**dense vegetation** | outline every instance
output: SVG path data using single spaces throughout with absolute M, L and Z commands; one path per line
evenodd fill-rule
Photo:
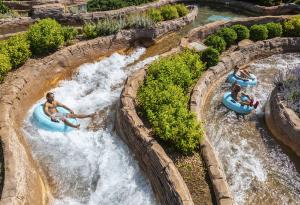
M 193 152 L 198 146 L 203 135 L 202 127 L 197 121 L 194 115 L 189 111 L 188 106 L 189 96 L 188 94 L 192 86 L 206 68 L 204 63 L 200 59 L 201 54 L 186 49 L 185 51 L 170 57 L 159 59 L 150 65 L 147 71 L 147 77 L 143 86 L 139 89 L 138 96 L 138 102 L 154 131 L 156 137 L 160 140 L 166 143 L 171 147 L 180 152 L 186 154 Z
M 156 1 L 154 0 L 89 0 L 87 3 L 87 7 L 88 11 L 99 11 L 112 10 L 130 6 L 138 5 L 146 3 Z
M 0 1 L 0 14 L 5 14 L 9 12 L 11 10 L 2 2 L 4 1 Z
M 252 25 L 249 29 L 245 26 L 238 24 L 232 26 L 228 28 L 221 29 L 214 34 L 210 35 L 203 41 L 205 45 L 215 49 L 220 53 L 226 49 L 227 47 L 244 39 L 250 39 L 255 41 L 262 40 L 270 39 L 271 38 L 284 36 L 287 37 L 300 37 L 300 15 L 292 18 L 281 23 L 277 23 L 271 22 L 271 23 L 256 25 L 258 24 Z
M 77 30 L 72 27 L 64 27 L 62 26 L 54 20 L 50 19 L 45 19 L 39 21 L 33 25 L 29 28 L 28 32 L 11 37 L 9 39 L 0 41 L 0 81 L 2 81 L 7 72 L 12 69 L 16 69 L 25 63 L 27 59 L 34 55 L 42 55 L 47 54 L 56 50 L 65 43 L 68 43 L 78 35 Z
M 184 16 L 189 12 L 188 8 L 183 4 L 176 4 L 174 5 L 167 5 L 160 8 L 155 9 L 151 9 L 143 13 L 139 13 L 133 14 L 123 17 L 113 19 L 109 18 L 100 20 L 96 23 L 88 23 L 83 26 L 83 33 L 86 38 L 90 39 L 94 38 L 98 36 L 104 36 L 111 35 L 116 33 L 122 29 L 139 28 L 151 28 L 157 23 L 161 21 L 168 20 Z

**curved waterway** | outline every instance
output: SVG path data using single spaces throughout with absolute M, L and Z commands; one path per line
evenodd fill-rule
M 300 204 L 300 185 L 299 160 L 287 150 L 287 148 L 274 139 L 266 127 L 264 120 L 264 105 L 274 86 L 273 82 L 280 69 L 291 69 L 300 64 L 300 54 L 282 54 L 256 61 L 250 64 L 251 71 L 258 77 L 258 85 L 245 91 L 258 99 L 261 103 L 256 113 L 252 113 L 244 118 L 238 118 L 234 112 L 230 111 L 221 104 L 222 98 L 225 91 L 229 90 L 230 86 L 224 83 L 225 79 L 213 90 L 206 103 L 206 110 L 204 113 L 205 121 L 210 123 L 205 123 L 207 134 L 212 142 L 223 164 L 227 179 L 234 197 L 236 204 L 255 205 L 264 205 L 268 204 L 277 205 L 293 205 Z
M 85 204 L 92 205 L 127 205 L 131 204 L 138 205 L 152 205 L 157 204 L 149 182 L 143 174 L 128 148 L 117 135 L 113 129 L 115 112 L 115 106 L 120 94 L 122 86 L 126 77 L 136 70 L 151 62 L 155 57 L 148 58 L 142 61 L 137 62 L 141 55 L 145 52 L 145 48 L 139 48 L 129 55 L 114 54 L 109 57 L 97 62 L 82 65 L 70 80 L 62 81 L 59 86 L 50 91 L 55 93 L 55 98 L 59 101 L 73 109 L 77 113 L 91 113 L 95 112 L 98 114 L 92 119 L 79 119 L 81 126 L 79 130 L 74 130 L 68 133 L 49 132 L 37 128 L 32 120 L 32 113 L 34 108 L 40 103 L 45 101 L 44 97 L 34 105 L 33 105 L 24 124 L 24 131 L 31 146 L 33 155 L 39 166 L 46 176 L 54 199 L 52 204 L 61 205 L 81 205 Z

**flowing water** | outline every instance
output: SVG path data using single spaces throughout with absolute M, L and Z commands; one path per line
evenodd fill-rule
M 127 76 L 135 70 L 140 68 L 154 59 L 154 57 L 143 60 L 131 66 L 145 51 L 142 47 L 128 56 L 115 53 L 111 56 L 96 63 L 85 64 L 81 66 L 71 80 L 62 81 L 58 87 L 53 89 L 56 99 L 74 109 L 75 113 L 89 113 L 98 112 L 94 119 L 80 119 L 81 126 L 79 130 L 74 130 L 68 133 L 59 133 L 45 131 L 37 128 L 31 118 L 33 110 L 39 103 L 44 102 L 44 98 L 32 106 L 24 125 L 24 131 L 31 146 L 34 157 L 45 174 L 50 185 L 54 199 L 54 204 L 60 205 L 65 205 L 69 204 L 76 205 L 86 204 L 93 205 L 115 205 L 127 205 L 132 204 L 139 205 L 148 205 L 157 204 L 150 185 L 148 181 L 144 176 L 128 148 L 116 134 L 113 129 L 115 112 L 115 105 L 119 97 L 123 83 Z
M 80 205 L 87 204 L 92 205 L 96 204 L 123 205 L 140 205 L 157 204 L 149 183 L 139 168 L 130 151 L 113 130 L 115 106 L 120 94 L 122 85 L 127 76 L 135 70 L 152 61 L 156 55 L 163 53 L 178 45 L 181 38 L 191 29 L 209 22 L 222 19 L 230 19 L 236 17 L 243 17 L 244 15 L 205 6 L 199 6 L 199 14 L 194 22 L 186 27 L 181 31 L 163 39 L 148 49 L 139 49 L 129 56 L 114 54 L 108 58 L 95 63 L 82 65 L 71 80 L 62 81 L 58 87 L 53 89 L 56 99 L 74 109 L 75 112 L 84 113 L 98 112 L 95 118 L 79 120 L 81 124 L 80 130 L 75 130 L 65 134 L 48 132 L 37 128 L 31 118 L 34 107 L 45 100 L 42 99 L 32 106 L 24 123 L 24 131 L 31 146 L 34 157 L 47 178 L 56 205 Z M 141 61 L 133 66 L 130 65 L 140 59 Z
M 230 86 L 225 83 L 218 85 L 208 99 L 206 104 L 207 108 L 204 114 L 206 123 L 206 127 L 207 133 L 215 148 L 223 164 L 227 179 L 234 197 L 236 204 L 267 205 L 265 204 L 280 205 L 293 205 L 300 204 L 300 186 L 299 159 L 287 151 L 286 147 L 275 140 L 267 129 L 264 120 L 263 106 L 274 86 L 273 81 L 279 70 L 287 69 L 291 69 L 300 64 L 300 54 L 285 54 L 281 55 L 276 55 L 265 59 L 259 60 L 251 64 L 250 68 L 258 78 L 258 86 L 245 90 L 259 100 L 261 104 L 256 113 L 252 113 L 244 118 L 238 118 L 234 112 L 230 111 L 221 104 L 222 98 L 225 91 L 229 90 Z

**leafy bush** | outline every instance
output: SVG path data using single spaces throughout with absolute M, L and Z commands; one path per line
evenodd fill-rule
M 90 39 L 96 38 L 97 37 L 96 26 L 94 23 L 88 23 L 84 25 L 83 28 L 83 33 L 85 37 L 85 38 Z
M 11 37 L 2 44 L 3 49 L 5 50 L 5 54 L 9 57 L 12 68 L 16 68 L 25 63 L 27 59 L 31 56 L 30 46 L 28 41 L 25 35 L 17 35 L 12 37 Z
M 0 1 L 0 14 L 5 14 L 9 12 L 10 12 L 9 6 L 8 8 L 6 5 L 2 2 L 4 1 Z
M 298 17 L 294 17 L 289 20 L 285 21 L 283 24 L 283 31 L 285 36 L 292 37 L 300 37 L 300 16 L 296 16 Z
M 250 33 L 249 29 L 245 26 L 238 24 L 234 25 L 230 28 L 236 31 L 235 32 L 237 33 L 237 41 L 240 41 L 245 39 L 249 39 L 250 35 Z
M 76 28 L 69 26 L 64 26 L 66 27 L 62 27 L 63 37 L 64 35 L 64 40 L 65 42 L 69 42 L 76 38 L 76 37 L 78 34 L 78 32 Z
M 153 27 L 155 23 L 154 22 L 147 14 L 133 14 L 129 16 L 128 16 L 126 20 L 126 21 L 127 26 L 125 27 L 132 28 L 149 28 Z
M 97 36 L 105 36 L 115 34 L 120 30 L 121 30 L 124 25 L 121 21 L 123 20 L 116 19 L 112 19 L 106 18 L 108 19 L 99 20 L 96 25 L 96 30 Z
M 189 9 L 183 4 L 176 4 L 175 6 L 177 10 L 179 17 L 182 17 L 188 14 L 189 13 Z
M 264 25 L 254 25 L 250 27 L 250 38 L 255 41 L 262 40 L 266 40 L 268 37 L 268 30 L 266 26 Z
M 296 0 L 292 3 L 294 3 L 298 5 L 300 5 L 300 0 Z
M 101 11 L 117 9 L 129 6 L 138 5 L 154 1 L 155 0 L 89 0 L 87 3 L 87 7 L 88 11 Z
M 9 57 L 7 55 L 0 53 L 0 82 L 2 82 L 4 77 L 6 73 L 10 71 L 12 67 L 10 61 Z
M 227 48 L 228 47 L 234 43 L 236 42 L 237 38 L 237 34 L 234 29 L 228 28 L 224 28 L 220 30 L 217 33 L 217 35 L 221 37 L 225 40 L 226 44 Z
M 161 13 L 162 12 L 158 9 L 151 9 L 147 11 L 147 13 L 151 19 L 155 22 L 159 22 L 163 20 Z
M 48 53 L 54 51 L 60 46 L 64 43 L 64 38 L 61 25 L 54 20 L 49 18 L 47 18 L 39 21 L 31 26 L 28 32 L 28 39 L 30 43 L 30 47 L 32 52 L 37 55 Z
M 281 1 L 283 0 L 258 0 L 257 3 L 264 6 L 271 6 L 278 5 L 283 2 Z
M 162 6 L 160 10 L 161 10 L 161 14 L 164 20 L 171 20 L 179 17 L 179 15 L 175 6 L 167 5 L 166 6 Z
M 199 59 L 199 55 L 191 51 L 187 50 L 183 52 L 170 57 L 160 59 L 151 64 L 148 69 L 145 84 L 139 89 L 137 98 L 139 104 L 150 123 L 156 136 L 161 140 L 182 153 L 187 154 L 195 150 L 199 144 L 203 134 L 200 124 L 196 120 L 195 116 L 188 110 L 188 91 L 198 77 L 200 76 L 204 69 L 204 65 Z
M 281 37 L 283 32 L 282 25 L 279 23 L 274 23 L 273 22 L 265 24 L 268 30 L 268 38 L 270 38 Z
M 207 67 L 209 67 L 217 65 L 219 61 L 219 55 L 220 55 L 218 51 L 215 49 L 210 47 L 208 48 L 202 52 L 201 56 L 201 60 L 204 62 L 206 62 Z
M 226 49 L 226 44 L 225 40 L 221 37 L 216 35 L 212 35 L 208 36 L 204 41 L 204 44 L 211 47 L 215 49 L 220 53 Z

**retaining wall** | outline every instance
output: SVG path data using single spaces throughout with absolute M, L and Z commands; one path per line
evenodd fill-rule
M 3 144 L 3 149 L 5 172 L 4 185 L 0 204 L 6 205 L 13 204 L 23 204 L 38 205 L 47 204 L 49 197 L 47 183 L 42 174 L 38 169 L 32 157 L 31 150 L 24 137 L 21 129 L 24 118 L 28 110 L 33 103 L 43 96 L 43 94 L 53 86 L 70 71 L 84 63 L 93 61 L 102 55 L 106 55 L 121 49 L 129 48 L 136 41 L 147 38 L 152 40 L 169 32 L 180 28 L 193 20 L 197 13 L 197 7 L 195 10 L 185 17 L 160 24 L 157 28 L 137 30 L 122 30 L 118 34 L 106 37 L 101 37 L 88 41 L 80 42 L 72 46 L 67 47 L 47 57 L 37 60 L 30 59 L 21 67 L 14 72 L 10 72 L 6 78 L 4 83 L 0 85 L 0 137 Z
M 300 120 L 296 113 L 285 105 L 285 103 L 281 96 L 281 91 L 277 86 L 272 92 L 269 98 L 265 110 L 266 108 L 265 114 L 265 118 L 267 125 L 273 136 L 277 138 L 281 142 L 287 146 L 300 158 Z

